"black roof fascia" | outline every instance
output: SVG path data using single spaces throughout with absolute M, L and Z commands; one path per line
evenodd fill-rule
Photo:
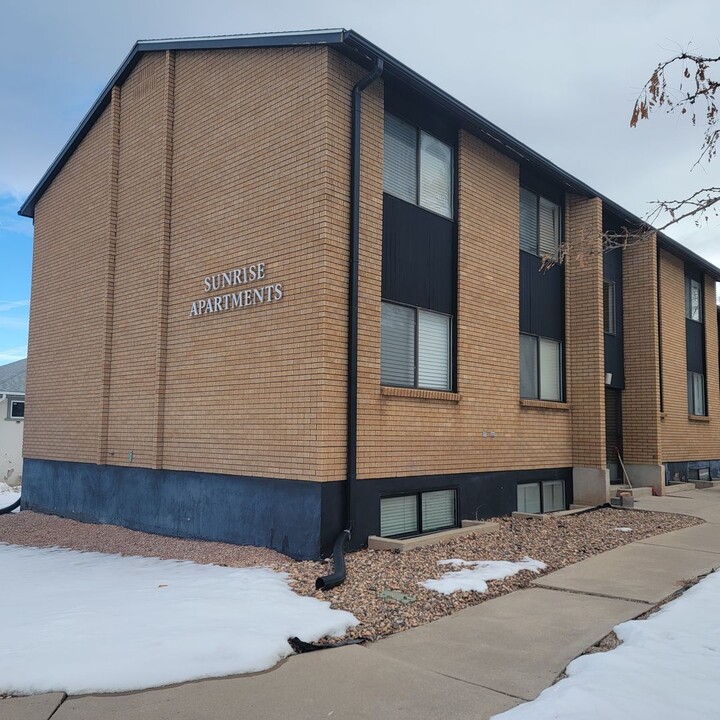
M 197 50 L 265 47 L 285 47 L 303 45 L 337 44 L 342 42 L 346 32 L 343 28 L 299 33 L 276 33 L 234 36 L 217 36 L 211 37 L 137 41 L 120 66 L 41 179 L 26 199 L 17 213 L 22 216 L 33 218 L 36 203 L 109 103 L 113 87 L 122 84 L 130 74 L 144 52 L 174 50 Z
M 341 29 L 332 29 L 293 33 L 280 33 L 138 41 L 51 166 L 20 208 L 19 214 L 33 218 L 35 204 L 108 103 L 113 86 L 122 83 L 134 68 L 143 52 L 173 50 L 223 49 L 257 47 L 281 47 L 301 45 L 330 45 L 365 67 L 370 67 L 378 57 L 383 59 L 385 77 L 390 76 L 436 104 L 456 119 L 460 126 L 481 137 L 484 141 L 520 162 L 524 162 L 552 176 L 570 192 L 600 199 L 606 208 L 630 226 L 653 227 L 646 222 L 556 165 L 435 85 L 354 31 Z M 720 280 L 720 269 L 662 232 L 658 232 L 658 245 L 695 264 L 716 280 Z
M 344 45 L 354 49 L 370 59 L 380 56 L 384 62 L 384 75 L 394 77 L 437 104 L 457 119 L 461 126 L 474 133 L 483 137 L 484 141 L 505 153 L 548 174 L 565 186 L 568 191 L 590 197 L 598 197 L 606 208 L 630 227 L 653 227 L 648 223 L 559 167 L 412 70 L 355 32 L 351 30 L 346 33 Z M 715 280 L 720 282 L 720 269 L 659 230 L 657 236 L 659 246 L 698 266 Z

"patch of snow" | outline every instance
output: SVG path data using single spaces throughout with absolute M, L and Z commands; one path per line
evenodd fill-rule
M 568 677 L 547 689 L 534 701 L 493 717 L 497 720 L 596 720 L 603 718 L 642 720 L 705 720 L 718 717 L 718 679 L 720 675 L 720 623 L 716 620 L 720 604 L 720 572 L 715 572 L 645 620 L 630 621 L 616 626 L 615 631 L 622 644 L 613 650 L 581 656 L 567 667 Z
M 330 609 L 330 603 L 297 595 L 289 586 L 287 574 L 264 568 L 230 568 L 189 562 L 72 551 L 57 548 L 43 549 L 0 544 L 0 573 L 8 593 L 8 610 L 12 607 L 12 621 L 3 623 L 3 636 L 0 645 L 0 692 L 22 694 L 63 691 L 69 694 L 128 691 L 203 678 L 267 670 L 292 652 L 287 640 L 292 635 L 310 643 L 328 635 L 339 636 L 358 623 L 352 613 Z
M 7 507 L 15 502 L 19 499 L 21 492 L 21 487 L 13 487 L 3 482 L 0 482 L 0 509 Z M 19 508 L 17 508 L 11 512 L 15 513 L 19 512 Z
M 633 530 L 633 528 L 627 527 L 619 527 L 615 528 L 616 531 L 625 532 L 632 532 Z
M 539 572 L 547 567 L 543 562 L 526 557 L 521 562 L 498 561 L 468 561 L 460 559 L 450 559 L 438 561 L 438 565 L 448 565 L 465 568 L 458 571 L 451 571 L 446 573 L 439 579 L 431 579 L 420 583 L 423 587 L 445 594 L 450 594 L 457 591 L 466 591 L 487 592 L 487 580 L 501 580 L 523 571 Z

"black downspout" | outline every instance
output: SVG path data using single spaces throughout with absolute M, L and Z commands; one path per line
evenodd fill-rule
M 360 201 L 361 93 L 383 73 L 383 59 L 377 57 L 374 69 L 355 84 L 352 93 L 351 139 L 351 171 L 350 210 L 351 214 L 350 233 L 349 284 L 348 378 L 347 393 L 345 515 L 345 528 L 336 540 L 333 553 L 334 565 L 334 573 L 316 579 L 316 588 L 326 590 L 341 584 L 345 578 L 345 568 L 343 550 L 345 543 L 350 540 L 354 523 L 353 504 L 353 490 L 356 479 L 357 421 L 357 357 L 358 335 L 359 238 Z

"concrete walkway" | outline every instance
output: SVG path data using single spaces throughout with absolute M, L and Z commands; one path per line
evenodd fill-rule
M 395 635 L 365 647 L 352 646 L 292 657 L 266 673 L 190 683 L 151 691 L 105 696 L 66 697 L 60 693 L 0 701 L 0 719 L 5 720 L 152 720 L 235 720 L 246 717 L 258 720 L 328 718 L 338 719 L 413 718 L 471 718 L 481 720 L 539 695 L 576 656 L 608 634 L 616 624 L 637 617 L 699 575 L 720 567 L 720 487 L 665 497 L 646 497 L 636 504 L 639 509 L 674 512 L 702 517 L 706 524 L 653 537 L 599 555 L 537 579 L 533 587 L 491 600 L 430 624 Z

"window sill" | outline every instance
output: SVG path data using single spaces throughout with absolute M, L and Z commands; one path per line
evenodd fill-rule
M 385 386 L 381 386 L 381 395 L 388 396 L 437 400 L 456 403 L 460 401 L 462 397 L 460 393 L 445 391 L 431 390 L 415 388 L 409 388 Z
M 562 402 L 540 400 L 528 399 L 520 399 L 520 406 L 522 407 L 553 410 L 565 412 L 570 411 L 571 407 L 570 403 Z
M 661 420 L 664 420 L 667 416 L 667 412 L 663 411 L 662 410 L 659 414 Z
M 710 418 L 709 416 L 697 415 L 688 415 L 688 420 L 693 422 L 708 423 L 710 422 Z

